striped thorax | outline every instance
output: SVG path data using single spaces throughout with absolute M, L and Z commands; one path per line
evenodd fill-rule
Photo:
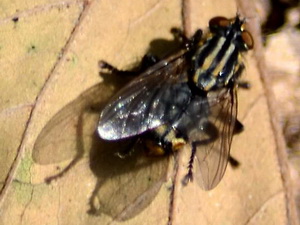
M 237 79 L 244 66 L 241 60 L 241 53 L 253 48 L 253 41 L 249 32 L 245 30 L 243 26 L 245 20 L 241 20 L 238 16 L 231 20 L 223 17 L 214 18 L 209 22 L 210 32 L 206 40 L 199 43 L 199 47 L 192 59 L 193 81 L 200 90 L 208 91 L 227 86 L 230 80 Z

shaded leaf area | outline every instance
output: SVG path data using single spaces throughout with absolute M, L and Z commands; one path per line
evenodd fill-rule
M 166 181 L 166 176 L 168 169 L 168 157 L 152 158 L 146 156 L 141 143 L 137 144 L 136 138 L 118 142 L 108 142 L 100 139 L 96 133 L 96 128 L 100 113 L 102 109 L 106 104 L 114 89 L 122 85 L 123 81 L 117 84 L 112 74 L 105 81 L 92 87 L 66 106 L 53 117 L 47 124 L 40 134 L 35 144 L 33 152 L 33 157 L 34 161 L 40 164 L 52 164 L 65 160 L 72 159 L 71 163 L 58 174 L 52 177 L 45 178 L 48 182 L 61 177 L 73 167 L 84 155 L 88 155 L 90 163 L 90 167 L 97 179 L 97 183 L 90 200 L 90 214 L 107 214 L 115 220 L 125 220 L 133 217 L 149 205 L 161 187 L 162 183 Z

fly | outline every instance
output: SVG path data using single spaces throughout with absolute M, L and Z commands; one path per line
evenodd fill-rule
M 178 150 L 188 143 L 191 150 L 187 174 L 183 181 L 187 183 L 195 178 L 203 189 L 209 190 L 215 187 L 223 177 L 229 158 L 230 147 L 235 129 L 238 123 L 237 118 L 237 88 L 239 79 L 244 69 L 244 65 L 242 61 L 242 54 L 253 48 L 253 40 L 251 35 L 244 27 L 245 20 L 237 16 L 232 19 L 221 17 L 212 18 L 209 23 L 209 32 L 204 36 L 201 30 L 197 31 L 191 39 L 186 38 L 185 47 L 165 60 L 159 61 L 142 73 L 117 93 L 103 110 L 101 114 L 97 130 L 103 140 L 115 141 L 133 137 L 141 137 L 149 155 L 164 155 Z M 115 72 L 119 71 L 106 62 L 102 62 L 102 67 Z

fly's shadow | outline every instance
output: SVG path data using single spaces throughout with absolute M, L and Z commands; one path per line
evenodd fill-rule
M 159 190 L 161 185 L 165 181 L 168 168 L 168 157 L 151 158 L 145 155 L 141 143 L 131 144 L 137 140 L 131 139 L 115 142 L 102 141 L 96 133 L 96 129 L 101 109 L 105 106 L 107 98 L 112 91 L 107 82 L 95 85 L 85 92 L 76 99 L 61 110 L 49 121 L 40 134 L 35 144 L 32 156 L 35 162 L 43 165 L 57 163 L 64 160 L 72 159 L 68 166 L 59 173 L 45 179 L 49 183 L 53 180 L 58 179 L 70 170 L 86 155 L 89 155 L 90 167 L 97 178 L 97 183 L 90 200 L 91 214 L 99 214 L 104 213 L 116 220 L 125 220 L 134 216 L 145 208 L 153 199 Z M 132 146 L 134 148 L 126 157 L 122 158 L 117 154 Z
M 169 157 L 150 158 L 146 156 L 142 145 L 135 139 L 127 139 L 123 141 L 111 142 L 101 140 L 96 131 L 100 113 L 105 106 L 112 95 L 128 82 L 131 78 L 130 76 L 122 77 L 115 74 L 108 74 L 100 73 L 104 81 L 91 87 L 63 108 L 48 122 L 39 135 L 35 144 L 32 155 L 34 161 L 39 164 L 44 165 L 59 163 L 65 160 L 71 160 L 71 162 L 59 173 L 45 179 L 48 183 L 61 177 L 73 168 L 83 157 L 88 156 L 90 163 L 90 168 L 97 178 L 97 183 L 90 200 L 90 214 L 107 214 L 114 220 L 122 221 L 133 217 L 149 205 L 160 189 L 161 185 L 166 179 L 169 163 Z M 178 47 L 179 40 L 175 38 L 175 41 L 155 40 L 150 44 L 150 52 L 161 56 L 161 46 L 169 50 Z M 118 156 L 120 152 L 128 150 L 128 148 L 132 148 L 127 156 L 123 158 Z M 138 73 L 145 68 L 136 67 L 135 69 Z

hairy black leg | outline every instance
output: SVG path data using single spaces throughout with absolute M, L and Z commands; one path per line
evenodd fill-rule
M 191 40 L 187 37 L 186 37 L 182 30 L 178 28 L 171 28 L 171 32 L 173 35 L 175 39 L 176 40 L 180 40 L 178 41 L 185 43 L 187 43 Z
M 192 144 L 192 149 L 190 158 L 188 166 L 188 172 L 182 181 L 183 185 L 187 185 L 188 183 L 193 181 L 193 165 L 195 157 L 196 151 L 196 144 L 194 141 Z
M 106 70 L 110 72 L 111 73 L 122 76 L 135 76 L 136 74 L 136 72 L 132 71 L 120 70 L 110 64 L 105 61 L 101 60 L 98 64 L 100 69 L 102 70 Z
M 195 33 L 191 38 L 186 37 L 182 30 L 181 30 L 177 28 L 173 28 L 172 27 L 171 32 L 175 37 L 175 39 L 179 39 L 183 44 L 185 48 L 190 49 L 192 48 L 201 40 L 202 36 L 203 33 L 201 29 L 198 29 Z
M 125 70 L 120 70 L 118 69 L 114 66 L 105 61 L 101 60 L 100 60 L 98 64 L 100 68 L 100 69 L 107 70 L 112 73 L 122 76 L 136 76 L 140 74 L 161 60 L 158 57 L 148 53 L 143 57 L 141 62 L 139 66 L 131 71 Z M 176 28 L 172 28 L 171 31 L 174 35 L 176 39 L 180 39 L 183 43 L 184 47 L 188 49 L 188 50 L 192 48 L 201 40 L 202 34 L 203 33 L 200 29 L 196 31 L 194 35 L 190 39 L 185 36 L 181 30 Z
M 201 29 L 198 29 L 195 33 L 190 40 L 190 47 L 195 47 L 195 45 L 197 45 L 200 41 L 202 37 L 203 32 L 202 31 Z
M 183 185 L 186 185 L 188 182 L 193 181 L 193 165 L 197 148 L 198 145 L 206 145 L 214 141 L 218 138 L 219 138 L 219 132 L 218 130 L 212 123 L 208 122 L 204 125 L 203 125 L 207 135 L 209 136 L 207 139 L 199 141 L 196 141 L 192 142 L 192 149 L 188 167 L 188 172 L 182 181 Z
M 206 133 L 209 137 L 205 140 L 192 142 L 192 145 L 191 154 L 188 166 L 188 172 L 182 181 L 183 185 L 185 185 L 191 181 L 193 181 L 193 167 L 197 146 L 202 145 L 206 145 L 214 141 L 218 138 L 219 138 L 219 132 L 217 128 L 211 123 L 208 122 L 205 126 Z M 240 164 L 239 161 L 230 155 L 229 154 L 228 161 L 233 168 L 237 168 Z M 243 131 L 243 126 L 241 122 L 237 120 L 235 126 L 234 131 L 234 135 Z
M 245 81 L 238 81 L 238 88 L 246 89 L 247 90 L 251 88 L 251 84 L 249 82 Z
M 142 59 L 140 67 L 140 70 L 143 70 L 141 71 L 145 70 L 154 65 L 158 62 L 160 61 L 159 57 L 156 56 L 149 53 L 145 55 L 144 56 Z
M 108 71 L 117 75 L 124 76 L 136 76 L 140 74 L 150 67 L 157 63 L 159 60 L 159 58 L 151 54 L 146 54 L 142 59 L 142 60 L 139 66 L 131 71 L 132 70 L 120 70 L 118 69 L 114 66 L 105 61 L 101 60 L 100 60 L 98 64 L 100 68 L 101 69 L 108 70 Z

